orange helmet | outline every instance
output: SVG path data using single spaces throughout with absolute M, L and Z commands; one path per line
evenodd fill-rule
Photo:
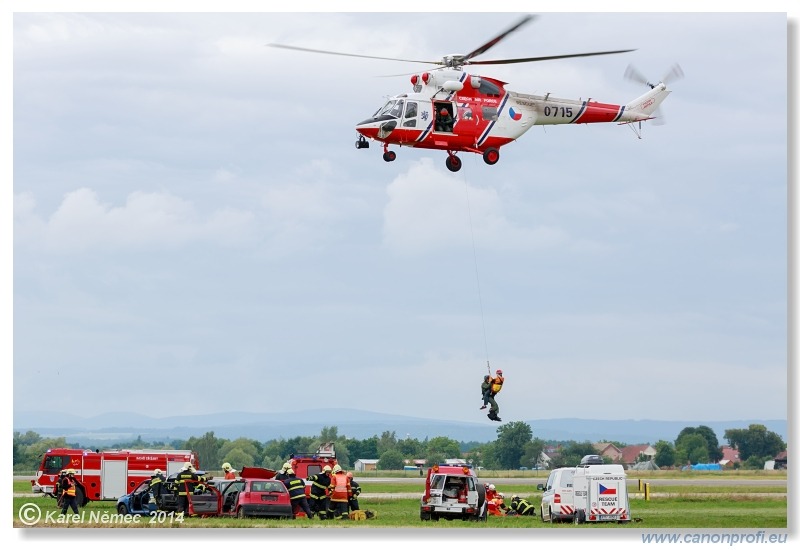
M 448 114 L 448 112 L 446 108 L 442 108 L 439 114 L 443 116 Z

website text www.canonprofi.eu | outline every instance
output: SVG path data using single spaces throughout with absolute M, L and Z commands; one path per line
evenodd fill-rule
M 751 533 L 646 533 L 642 534 L 642 543 L 647 544 L 721 544 L 731 546 L 742 544 L 782 544 L 787 542 L 788 534 L 784 533 L 772 533 L 762 530 Z

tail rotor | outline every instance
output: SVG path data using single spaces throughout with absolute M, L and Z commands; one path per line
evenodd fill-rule
M 660 84 L 666 85 L 681 79 L 684 77 L 684 73 L 679 64 L 675 63 L 670 68 L 658 82 L 654 83 L 650 82 L 645 76 L 632 65 L 628 65 L 624 74 L 624 77 L 629 80 L 646 85 L 653 89 Z M 665 122 L 659 106 L 654 113 L 653 122 L 656 125 L 663 125 Z

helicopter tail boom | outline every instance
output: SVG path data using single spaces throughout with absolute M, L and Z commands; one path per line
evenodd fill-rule
M 635 117 L 650 118 L 659 106 L 667 97 L 671 93 L 666 87 L 665 83 L 659 83 L 646 93 L 629 102 L 625 107 L 625 111 L 628 116 L 624 118 Z M 636 118 L 633 120 L 638 120 L 641 118 Z

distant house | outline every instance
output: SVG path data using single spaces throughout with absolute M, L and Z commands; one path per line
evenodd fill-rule
M 377 467 L 378 459 L 357 459 L 354 464 L 354 470 L 359 472 L 370 471 L 376 471 Z
M 723 456 L 719 463 L 723 468 L 732 468 L 736 464 L 741 462 L 739 455 L 739 451 L 729 446 L 722 446 L 721 448 Z
M 776 455 L 774 459 L 775 463 L 774 465 L 775 469 L 787 469 L 788 465 L 788 451 L 782 451 Z
M 633 445 L 627 446 L 620 451 L 622 453 L 620 462 L 627 468 L 632 467 L 635 463 L 654 459 L 656 452 L 655 448 L 648 444 L 642 444 L 640 445 Z
M 593 444 L 593 446 L 597 452 L 598 456 L 610 458 L 612 462 L 617 463 L 621 462 L 622 455 L 622 451 L 612 443 L 599 442 Z

